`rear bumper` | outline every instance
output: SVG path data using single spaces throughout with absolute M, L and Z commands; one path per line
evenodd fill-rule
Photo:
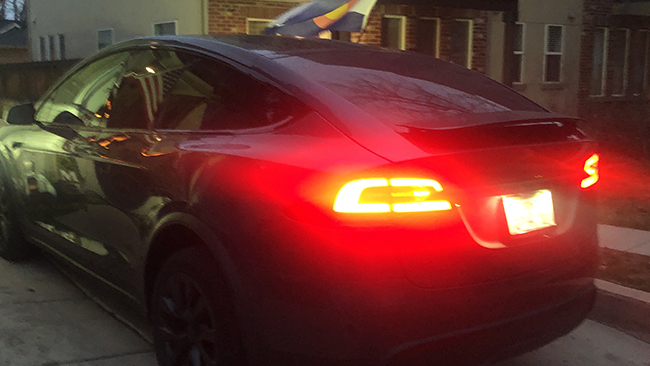
M 580 324 L 587 316 L 591 310 L 595 299 L 595 286 L 587 286 L 569 298 L 546 305 L 517 316 L 472 328 L 411 341 L 391 349 L 380 361 L 380 365 L 406 365 L 457 364 L 468 365 L 489 362 L 494 362 L 528 352 L 544 345 L 569 332 Z
M 253 333 L 254 364 L 311 365 L 376 365 L 469 364 L 507 357 L 534 349 L 568 332 L 585 319 L 593 304 L 595 291 L 593 283 L 597 243 L 594 237 L 586 237 L 579 243 L 571 243 L 582 248 L 577 255 L 539 271 L 532 271 L 505 279 L 457 287 L 422 287 L 408 278 L 404 264 L 399 258 L 388 255 L 369 259 L 370 271 L 358 265 L 356 277 L 349 268 L 331 268 L 332 274 L 317 278 L 308 276 L 286 279 L 279 284 L 267 277 L 269 287 L 249 307 L 248 324 Z M 345 272 L 349 281 L 342 281 L 339 272 Z M 559 244 L 568 244 L 574 236 Z
M 445 363 L 470 364 L 502 358 L 536 348 L 568 332 L 585 319 L 594 302 L 593 278 L 597 263 L 597 237 L 595 216 L 586 206 L 582 206 L 570 230 L 551 238 L 540 235 L 539 240 L 504 249 L 489 249 L 478 245 L 460 220 L 452 217 L 444 226 L 432 216 L 420 227 L 382 229 L 315 226 L 273 215 L 272 231 L 260 230 L 260 225 L 245 232 L 251 236 L 241 248 L 242 258 L 236 261 L 243 276 L 246 304 L 239 304 L 241 321 L 252 364 L 311 365 L 409 365 Z M 433 229 L 429 222 L 438 222 Z
M 591 278 L 557 285 L 556 290 L 533 288 L 515 295 L 524 299 L 508 305 L 507 292 L 511 295 L 516 292 L 502 291 L 500 295 L 494 294 L 470 295 L 471 289 L 449 291 L 446 301 L 441 301 L 439 296 L 445 296 L 444 291 L 417 298 L 396 300 L 393 307 L 361 300 L 331 308 L 310 308 L 288 304 L 274 310 L 269 301 L 260 305 L 265 308 L 263 317 L 257 321 L 262 349 L 258 349 L 256 364 L 307 365 L 404 365 L 457 364 L 468 365 L 503 359 L 535 349 L 569 332 L 585 319 L 593 306 L 595 291 Z M 558 297 L 560 292 L 564 296 L 549 303 L 539 302 L 537 307 L 525 309 L 525 302 L 538 302 L 542 296 L 553 293 Z M 463 300 L 451 298 L 454 292 L 465 295 Z M 459 312 L 453 311 L 454 304 L 458 304 Z M 481 323 L 479 319 L 488 319 L 493 321 Z M 504 301 L 494 300 L 501 296 Z

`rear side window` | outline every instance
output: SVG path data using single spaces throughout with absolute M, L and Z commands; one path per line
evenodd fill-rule
M 103 126 L 110 115 L 110 97 L 122 75 L 124 63 L 128 57 L 128 53 L 117 53 L 105 57 L 83 67 L 57 87 L 41 104 L 35 117 L 39 121 L 43 123 L 57 123 L 59 119 L 69 119 L 71 114 L 86 126 Z
M 370 52 L 344 53 L 330 52 L 328 53 L 306 53 L 299 56 L 280 58 L 276 60 L 306 78 L 326 87 L 369 114 L 388 125 L 395 128 L 401 126 L 437 129 L 459 127 L 465 124 L 481 124 L 481 118 L 465 118 L 469 116 L 516 111 L 545 112 L 543 108 L 512 90 L 488 78 L 471 71 L 430 57 L 406 53 L 380 52 Z
M 124 79 L 132 79 L 132 83 L 143 91 L 141 104 L 145 111 L 138 111 L 147 120 L 152 122 L 155 129 L 192 131 L 193 130 L 240 130 L 272 125 L 288 121 L 304 113 L 305 109 L 298 101 L 278 89 L 220 61 L 169 50 L 150 50 L 133 59 L 136 65 L 131 65 L 132 73 Z

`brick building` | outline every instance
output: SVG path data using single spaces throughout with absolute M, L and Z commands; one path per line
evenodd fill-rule
M 584 0 L 585 12 L 580 63 L 580 73 L 579 106 L 580 116 L 589 122 L 593 127 L 594 132 L 600 134 L 601 139 L 617 143 L 623 137 L 625 142 L 634 148 L 648 143 L 650 126 L 649 77 L 650 68 L 649 59 L 650 35 L 650 0 Z
M 407 0 L 379 0 L 369 16 L 368 24 L 363 33 L 335 32 L 325 36 L 367 44 L 420 52 L 468 67 L 509 85 L 541 104 L 559 113 L 570 115 L 578 115 L 578 84 L 583 0 L 555 0 L 541 3 L 536 0 L 467 0 L 463 1 Z M 209 5 L 209 32 L 222 33 L 261 33 L 269 21 L 297 4 L 284 1 L 247 0 L 210 0 Z M 543 51 L 546 41 L 560 48 L 552 54 Z
M 367 28 L 361 33 L 334 32 L 326 35 L 333 38 L 425 53 L 468 67 L 507 84 L 551 110 L 568 115 L 579 115 L 604 131 L 623 130 L 636 136 L 649 124 L 644 120 L 648 112 L 648 44 L 650 37 L 650 0 L 455 0 L 379 0 L 370 15 Z M 72 0 L 30 0 L 30 39 L 32 60 L 54 60 L 86 57 L 109 44 L 135 37 L 160 34 L 261 33 L 270 20 L 308 0 L 187 0 L 181 8 L 175 0 L 155 0 L 156 13 L 151 11 L 153 0 L 132 1 Z
M 488 35 L 487 30 L 488 11 L 509 12 L 516 13 L 517 0 L 485 1 L 462 1 L 458 2 L 405 0 L 401 1 L 380 0 L 370 15 L 367 28 L 362 33 L 322 35 L 366 44 L 418 51 L 464 65 L 480 72 L 486 73 Z M 297 5 L 286 1 L 272 1 L 210 0 L 208 7 L 209 33 L 262 33 L 269 21 Z

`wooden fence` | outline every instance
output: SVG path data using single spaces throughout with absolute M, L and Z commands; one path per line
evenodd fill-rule
M 18 102 L 32 102 L 36 100 L 69 69 L 79 61 L 79 59 L 67 60 L 36 62 L 5 64 L 0 64 L 0 99 L 12 100 Z

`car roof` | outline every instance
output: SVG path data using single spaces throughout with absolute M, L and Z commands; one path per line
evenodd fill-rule
M 147 45 L 157 45 L 189 48 L 221 54 L 235 59 L 248 58 L 256 56 L 272 59 L 315 53 L 329 53 L 334 52 L 352 54 L 362 52 L 367 52 L 391 54 L 400 53 L 400 51 L 392 50 L 349 42 L 314 38 L 300 38 L 280 36 L 253 35 L 241 34 L 212 34 L 210 35 L 175 36 L 162 36 L 138 38 L 109 47 L 105 50 L 110 52 L 116 49 Z
M 306 52 L 316 52 L 341 51 L 358 52 L 359 50 L 385 52 L 395 52 L 388 50 L 366 45 L 357 44 L 357 43 L 315 38 L 301 38 L 281 36 L 253 35 L 241 34 L 212 34 L 208 35 L 188 36 L 163 36 L 144 38 L 145 39 L 164 41 L 179 41 L 184 43 L 205 45 L 201 40 L 213 41 L 215 48 L 225 44 L 235 47 L 264 55 L 271 58 L 295 55 Z
M 119 52 L 135 48 L 172 48 L 195 52 L 220 59 L 226 59 L 239 64 L 263 77 L 272 79 L 275 84 L 299 99 L 331 123 L 334 127 L 366 148 L 390 160 L 402 160 L 424 152 L 399 138 L 390 138 L 395 141 L 391 152 L 377 153 L 385 147 L 384 139 L 377 136 L 392 136 L 397 135 L 392 129 L 356 107 L 338 95 L 315 82 L 284 66 L 278 61 L 296 56 L 303 57 L 340 53 L 341 58 L 353 58 L 370 53 L 389 55 L 411 54 L 398 51 L 388 50 L 377 47 L 333 40 L 311 39 L 303 39 L 279 36 L 264 36 L 237 34 L 233 35 L 163 36 L 137 38 L 104 48 L 99 53 L 82 63 L 86 64 L 111 53 Z M 368 123 L 373 124 L 370 129 Z
M 382 122 L 370 113 L 307 75 L 291 65 L 292 61 L 301 60 L 312 61 L 335 67 L 385 71 L 397 75 L 411 76 L 414 71 L 429 74 L 435 68 L 436 82 L 448 86 L 464 85 L 471 90 L 484 84 L 499 84 L 494 81 L 462 67 L 424 55 L 347 42 L 314 38 L 304 39 L 291 37 L 236 34 L 232 35 L 163 36 L 140 38 L 118 44 L 102 50 L 96 57 L 136 47 L 164 48 L 169 47 L 197 52 L 221 59 L 229 59 L 264 77 L 270 79 L 325 118 L 339 130 L 368 149 L 389 160 L 398 161 L 424 153 L 404 141 L 404 146 L 396 148 L 402 138 L 392 138 L 392 144 L 386 144 L 386 136 L 397 134 L 395 127 Z M 537 106 L 543 115 L 552 115 L 541 107 Z

